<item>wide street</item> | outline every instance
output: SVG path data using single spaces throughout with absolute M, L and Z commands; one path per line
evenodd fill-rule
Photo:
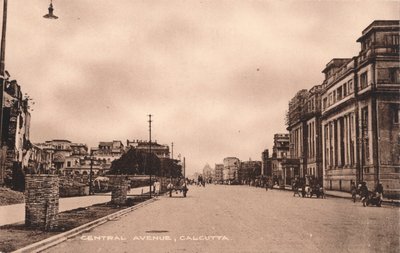
M 156 201 L 134 211 L 116 220 L 110 221 L 90 231 L 51 248 L 46 252 L 210 252 L 399 252 L 399 208 L 390 206 L 376 207 L 364 207 L 360 204 L 342 198 L 312 199 L 293 197 L 290 191 L 270 190 L 245 186 L 232 186 L 208 185 L 204 188 L 191 185 L 187 198 L 162 196 Z

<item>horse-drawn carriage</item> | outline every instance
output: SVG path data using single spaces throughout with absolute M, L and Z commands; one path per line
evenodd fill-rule
M 186 197 L 188 189 L 186 182 L 180 183 L 180 181 L 178 181 L 175 185 L 171 183 L 170 182 L 167 186 L 167 189 L 169 193 L 169 197 L 172 197 L 172 193 L 175 192 L 175 194 L 182 193 L 184 198 L 185 197 Z

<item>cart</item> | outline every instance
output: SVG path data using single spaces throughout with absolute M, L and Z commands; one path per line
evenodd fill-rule
M 184 183 L 181 185 L 173 185 L 171 182 L 167 187 L 167 189 L 169 193 L 169 197 L 172 197 L 172 193 L 175 192 L 175 194 L 179 194 L 182 193 L 184 198 L 185 197 L 186 197 L 188 189 L 186 183 Z

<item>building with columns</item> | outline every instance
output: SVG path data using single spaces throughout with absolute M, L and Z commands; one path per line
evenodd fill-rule
M 278 183 L 282 188 L 286 184 L 290 184 L 291 179 L 298 174 L 298 164 L 295 166 L 289 166 L 288 160 L 291 160 L 289 156 L 289 150 L 290 152 L 289 143 L 289 133 L 278 133 L 274 135 L 274 144 L 272 150 L 272 156 L 269 156 L 269 150 L 265 149 L 262 154 L 262 167 L 263 175 L 269 177 L 273 177 L 274 183 Z M 298 163 L 299 159 L 295 159 Z M 296 169 L 293 168 L 296 167 Z
M 283 162 L 286 171 L 287 170 L 296 171 L 297 168 L 299 172 L 293 174 L 302 178 L 312 178 L 319 183 L 322 183 L 323 176 L 322 163 L 322 155 L 321 124 L 320 120 L 321 112 L 321 96 L 323 89 L 323 85 L 315 85 L 309 90 L 303 89 L 296 93 L 296 95 L 290 100 L 286 123 L 290 136 L 290 147 L 288 159 Z
M 358 56 L 350 58 L 331 59 L 322 72 L 326 75 L 323 83 L 321 125 L 322 129 L 322 162 L 324 174 L 324 185 L 327 189 L 349 191 L 351 182 L 357 182 L 365 181 L 370 189 L 374 188 L 377 183 L 382 183 L 387 196 L 400 193 L 400 152 L 399 148 L 400 138 L 399 122 L 400 106 L 400 73 L 399 50 L 399 20 L 391 21 L 374 21 L 368 27 L 364 29 L 361 36 L 357 41 L 361 43 L 361 49 Z

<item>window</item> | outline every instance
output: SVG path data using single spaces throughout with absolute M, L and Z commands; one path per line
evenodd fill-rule
M 388 36 L 384 36 L 386 37 L 386 41 L 387 45 L 394 46 L 398 46 L 399 44 L 399 35 L 386 35 Z
M 400 69 L 398 68 L 389 68 L 389 78 L 391 83 L 400 83 Z
M 328 106 L 332 105 L 332 93 L 329 93 L 328 95 L 329 99 L 328 102 Z
M 398 124 L 400 123 L 399 119 L 400 121 L 400 108 L 399 108 L 400 106 L 395 104 L 391 106 L 393 107 L 392 108 L 391 112 L 392 111 L 393 122 L 394 124 Z
M 323 100 L 323 110 L 325 110 L 327 106 L 327 100 L 326 96 Z
M 348 81 L 348 94 L 354 93 L 353 92 L 353 80 L 349 80 L 351 81 Z
M 343 86 L 343 97 L 346 97 L 347 95 L 347 83 L 344 83 Z
M 367 72 L 365 72 L 361 74 L 360 77 L 360 88 L 362 89 L 368 86 L 368 79 Z
M 69 160 L 67 163 L 67 167 L 71 167 L 71 162 Z
M 368 107 L 366 106 L 367 107 L 362 108 L 362 113 L 361 111 L 362 117 L 362 128 L 366 133 L 368 130 Z
M 337 102 L 336 101 L 336 90 L 334 90 L 333 93 L 333 103 Z
M 340 101 L 342 98 L 342 87 L 339 87 L 336 92 L 337 96 L 337 101 Z

